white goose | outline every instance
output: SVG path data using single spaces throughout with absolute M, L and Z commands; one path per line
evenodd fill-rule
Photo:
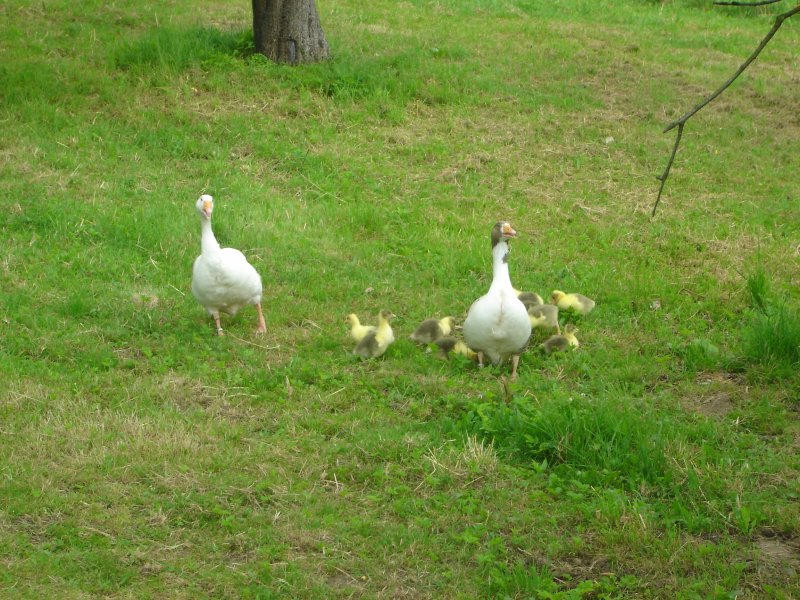
M 493 280 L 488 292 L 474 302 L 470 308 L 463 326 L 463 334 L 468 346 L 478 353 L 478 362 L 481 367 L 485 356 L 495 365 L 512 358 L 512 379 L 516 378 L 519 356 L 524 349 L 531 334 L 531 325 L 525 305 L 519 300 L 510 281 L 508 265 L 509 239 L 517 236 L 516 232 L 508 222 L 497 222 L 492 230 Z
M 262 289 L 262 282 L 258 273 L 239 250 L 232 248 L 221 248 L 213 233 L 210 220 L 213 209 L 213 198 L 209 195 L 203 195 L 196 201 L 196 207 L 201 219 L 201 253 L 194 262 L 192 280 L 192 293 L 214 319 L 217 334 L 221 336 L 223 332 L 220 322 L 220 311 L 232 315 L 245 305 L 255 305 L 258 313 L 257 333 L 266 332 L 266 326 L 261 307 Z

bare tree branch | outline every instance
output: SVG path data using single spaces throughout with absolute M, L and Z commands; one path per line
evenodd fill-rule
M 728 1 L 716 1 L 712 4 L 723 6 L 761 6 L 776 3 L 783 0 L 762 0 L 760 1 L 750 2 Z
M 680 118 L 669 125 L 664 129 L 664 133 L 668 132 L 680 123 L 684 123 L 696 113 L 712 101 L 731 85 L 736 78 L 754 61 L 763 49 L 769 42 L 781 26 L 784 20 L 792 16 L 800 11 L 800 4 L 798 6 L 784 13 L 777 16 L 773 26 L 755 50 L 730 78 L 715 91 L 700 103 Z
M 754 51 L 744 62 L 731 77 L 716 90 L 697 105 L 682 116 L 668 125 L 662 132 L 666 133 L 678 126 L 678 132 L 671 156 L 665 170 L 658 178 L 661 182 L 657 199 L 650 216 L 654 216 L 662 195 L 664 187 L 677 151 L 682 136 L 684 124 L 693 116 L 716 98 L 735 81 L 748 66 L 754 61 L 776 33 L 785 20 L 800 12 L 800 4 L 794 8 L 777 16 L 772 27 Z
M 685 123 L 679 123 L 677 135 L 675 141 L 669 160 L 663 173 L 657 177 L 661 182 L 657 199 L 652 210 L 651 217 L 654 217 L 655 213 L 660 202 L 665 184 L 668 177 L 677 152 L 682 135 Z

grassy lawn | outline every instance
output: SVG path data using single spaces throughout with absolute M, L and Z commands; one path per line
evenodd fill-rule
M 660 130 L 732 74 L 790 2 L 758 10 L 711 8 L 701 1 L 595 0 L 318 0 L 334 60 L 294 69 L 251 55 L 250 3 L 242 0 L 168 2 L 11 0 L 0 6 L 0 228 L 4 247 L 0 263 L 0 596 L 11 598 L 800 598 L 800 116 L 800 17 L 789 20 L 753 66 L 721 98 L 689 122 L 658 216 L 648 217 L 674 137 Z M 477 369 L 466 360 L 438 361 L 407 337 L 424 317 L 454 315 L 459 321 L 491 282 L 490 228 L 505 218 L 522 234 L 512 245 L 510 268 L 515 287 L 548 295 L 553 288 L 595 297 L 597 309 L 579 322 L 580 351 L 547 357 L 531 349 L 522 358 L 519 379 L 506 391 L 498 378 L 508 367 Z M 215 195 L 214 231 L 222 244 L 240 248 L 262 274 L 268 334 L 257 338 L 252 308 L 222 322 L 228 335 L 220 338 L 190 292 L 191 265 L 200 248 L 195 201 L 202 192 Z M 394 311 L 397 341 L 380 361 L 358 362 L 343 320 L 350 311 L 371 322 L 382 307 Z

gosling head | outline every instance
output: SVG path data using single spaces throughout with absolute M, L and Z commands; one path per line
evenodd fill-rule
M 204 194 L 197 200 L 196 205 L 196 209 L 203 219 L 209 220 L 213 211 L 213 199 L 211 195 Z
M 568 334 L 573 335 L 579 331 L 577 327 L 573 324 L 569 324 L 565 325 L 564 330 L 565 334 Z
M 387 310 L 381 310 L 379 314 L 379 319 L 381 319 L 387 322 L 391 321 L 395 316 L 391 311 Z
M 551 295 L 552 302 L 557 304 L 562 298 L 566 296 L 566 294 L 562 291 L 558 290 L 554 290 Z
M 346 316 L 345 321 L 347 323 L 351 325 L 352 326 L 358 325 L 359 324 L 359 320 L 356 314 L 355 313 L 351 313 Z
M 493 228 L 491 238 L 493 247 L 498 243 L 516 237 L 517 233 L 513 228 L 509 222 L 503 221 L 498 221 Z

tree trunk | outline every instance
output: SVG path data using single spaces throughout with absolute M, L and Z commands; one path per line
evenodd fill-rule
M 330 52 L 319 18 L 314 0 L 252 0 L 253 12 L 253 24 L 255 48 L 257 52 L 265 55 L 276 62 L 293 65 L 324 60 L 329 58 Z

